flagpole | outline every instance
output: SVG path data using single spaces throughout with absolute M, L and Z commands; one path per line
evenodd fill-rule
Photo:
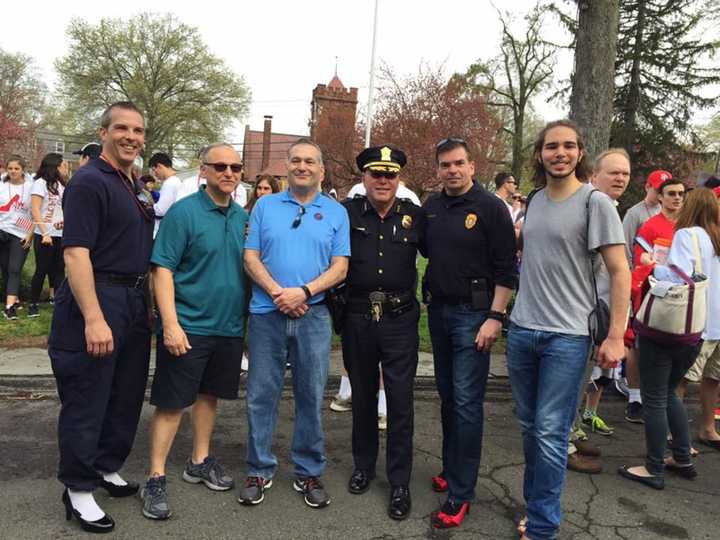
M 373 120 L 373 113 L 374 87 L 376 55 L 376 44 L 378 20 L 378 8 L 379 0 L 375 0 L 374 18 L 371 59 L 370 74 L 368 99 L 367 110 L 367 116 L 365 138 L 365 147 L 369 147 Z

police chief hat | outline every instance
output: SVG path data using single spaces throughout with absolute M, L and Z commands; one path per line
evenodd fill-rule
M 370 147 L 363 150 L 356 158 L 356 163 L 360 171 L 366 171 L 391 172 L 398 173 L 407 162 L 406 154 L 395 147 L 384 145 L 385 146 Z
M 91 142 L 86 144 L 80 149 L 74 152 L 72 154 L 86 157 L 95 158 L 100 156 L 102 148 L 97 142 Z

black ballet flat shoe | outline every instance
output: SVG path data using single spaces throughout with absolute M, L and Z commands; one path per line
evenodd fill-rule
M 63 492 L 62 501 L 65 507 L 66 513 L 66 520 L 70 521 L 73 516 L 78 520 L 82 529 L 87 532 L 92 533 L 110 533 L 115 527 L 115 521 L 107 514 L 100 519 L 95 521 L 88 521 L 82 518 L 80 512 L 75 509 L 72 505 L 67 489 Z
M 100 483 L 99 486 L 107 491 L 111 498 L 120 498 L 135 495 L 139 490 L 139 484 L 134 482 L 128 482 L 126 485 L 122 486 L 114 484 L 103 479 Z
M 697 471 L 693 464 L 683 466 L 675 463 L 671 464 L 665 464 L 665 469 L 683 478 L 691 480 L 695 479 L 698 475 Z
M 623 466 L 618 469 L 618 473 L 625 478 L 638 482 L 653 488 L 657 490 L 664 490 L 664 480 L 662 477 L 654 476 L 650 476 L 646 477 L 630 472 L 627 466 Z

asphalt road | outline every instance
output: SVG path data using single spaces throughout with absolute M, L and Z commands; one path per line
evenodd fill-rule
M 330 506 L 321 510 L 309 509 L 292 489 L 291 467 L 288 459 L 294 405 L 290 393 L 284 397 L 274 446 L 281 463 L 276 479 L 263 504 L 249 508 L 236 503 L 237 492 L 214 493 L 200 485 L 189 485 L 179 478 L 191 445 L 190 429 L 186 418 L 173 448 L 169 465 L 169 489 L 174 516 L 167 522 L 152 522 L 141 515 L 139 498 L 111 499 L 98 491 L 99 504 L 117 520 L 116 531 L 107 537 L 121 539 L 160 538 L 201 539 L 259 538 L 268 539 L 335 539 L 468 538 L 515 539 L 515 523 L 522 513 L 521 482 L 523 462 L 519 434 L 510 401 L 499 396 L 486 404 L 486 422 L 483 457 L 476 502 L 461 529 L 437 532 L 429 526 L 429 515 L 444 499 L 430 490 L 430 477 L 440 470 L 439 406 L 435 393 L 430 389 L 417 392 L 414 468 L 412 485 L 413 509 L 410 519 L 395 523 L 385 515 L 389 487 L 383 475 L 384 459 L 380 460 L 377 479 L 368 493 L 359 496 L 348 494 L 345 485 L 352 468 L 350 449 L 350 414 L 327 411 L 325 419 L 328 466 L 324 480 L 333 500 Z M 720 452 L 705 450 L 696 461 L 700 476 L 693 482 L 669 476 L 661 493 L 620 478 L 615 471 L 620 464 L 641 463 L 644 450 L 642 427 L 622 421 L 623 402 L 613 397 L 601 405 L 606 420 L 617 427 L 613 437 L 594 436 L 604 455 L 604 473 L 594 476 L 569 474 L 563 502 L 565 516 L 560 539 L 716 539 L 720 504 Z M 0 472 L 0 539 L 86 538 L 75 521 L 66 522 L 60 499 L 62 488 L 55 478 L 57 452 L 55 431 L 58 403 L 55 399 L 0 399 L 0 446 L 4 460 Z M 242 478 L 246 448 L 245 406 L 243 399 L 223 404 L 215 435 L 215 453 L 240 482 Z M 146 403 L 134 450 L 123 472 L 130 479 L 140 480 L 145 473 L 148 451 L 147 427 L 151 408 Z

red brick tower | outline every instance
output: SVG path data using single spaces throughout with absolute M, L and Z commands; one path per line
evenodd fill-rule
M 318 84 L 312 94 L 310 128 L 310 137 L 322 147 L 325 158 L 327 183 L 335 187 L 342 192 L 345 187 L 353 184 L 353 168 L 354 158 L 361 143 L 356 127 L 356 113 L 358 88 L 352 88 L 346 89 L 336 73 L 328 85 Z

